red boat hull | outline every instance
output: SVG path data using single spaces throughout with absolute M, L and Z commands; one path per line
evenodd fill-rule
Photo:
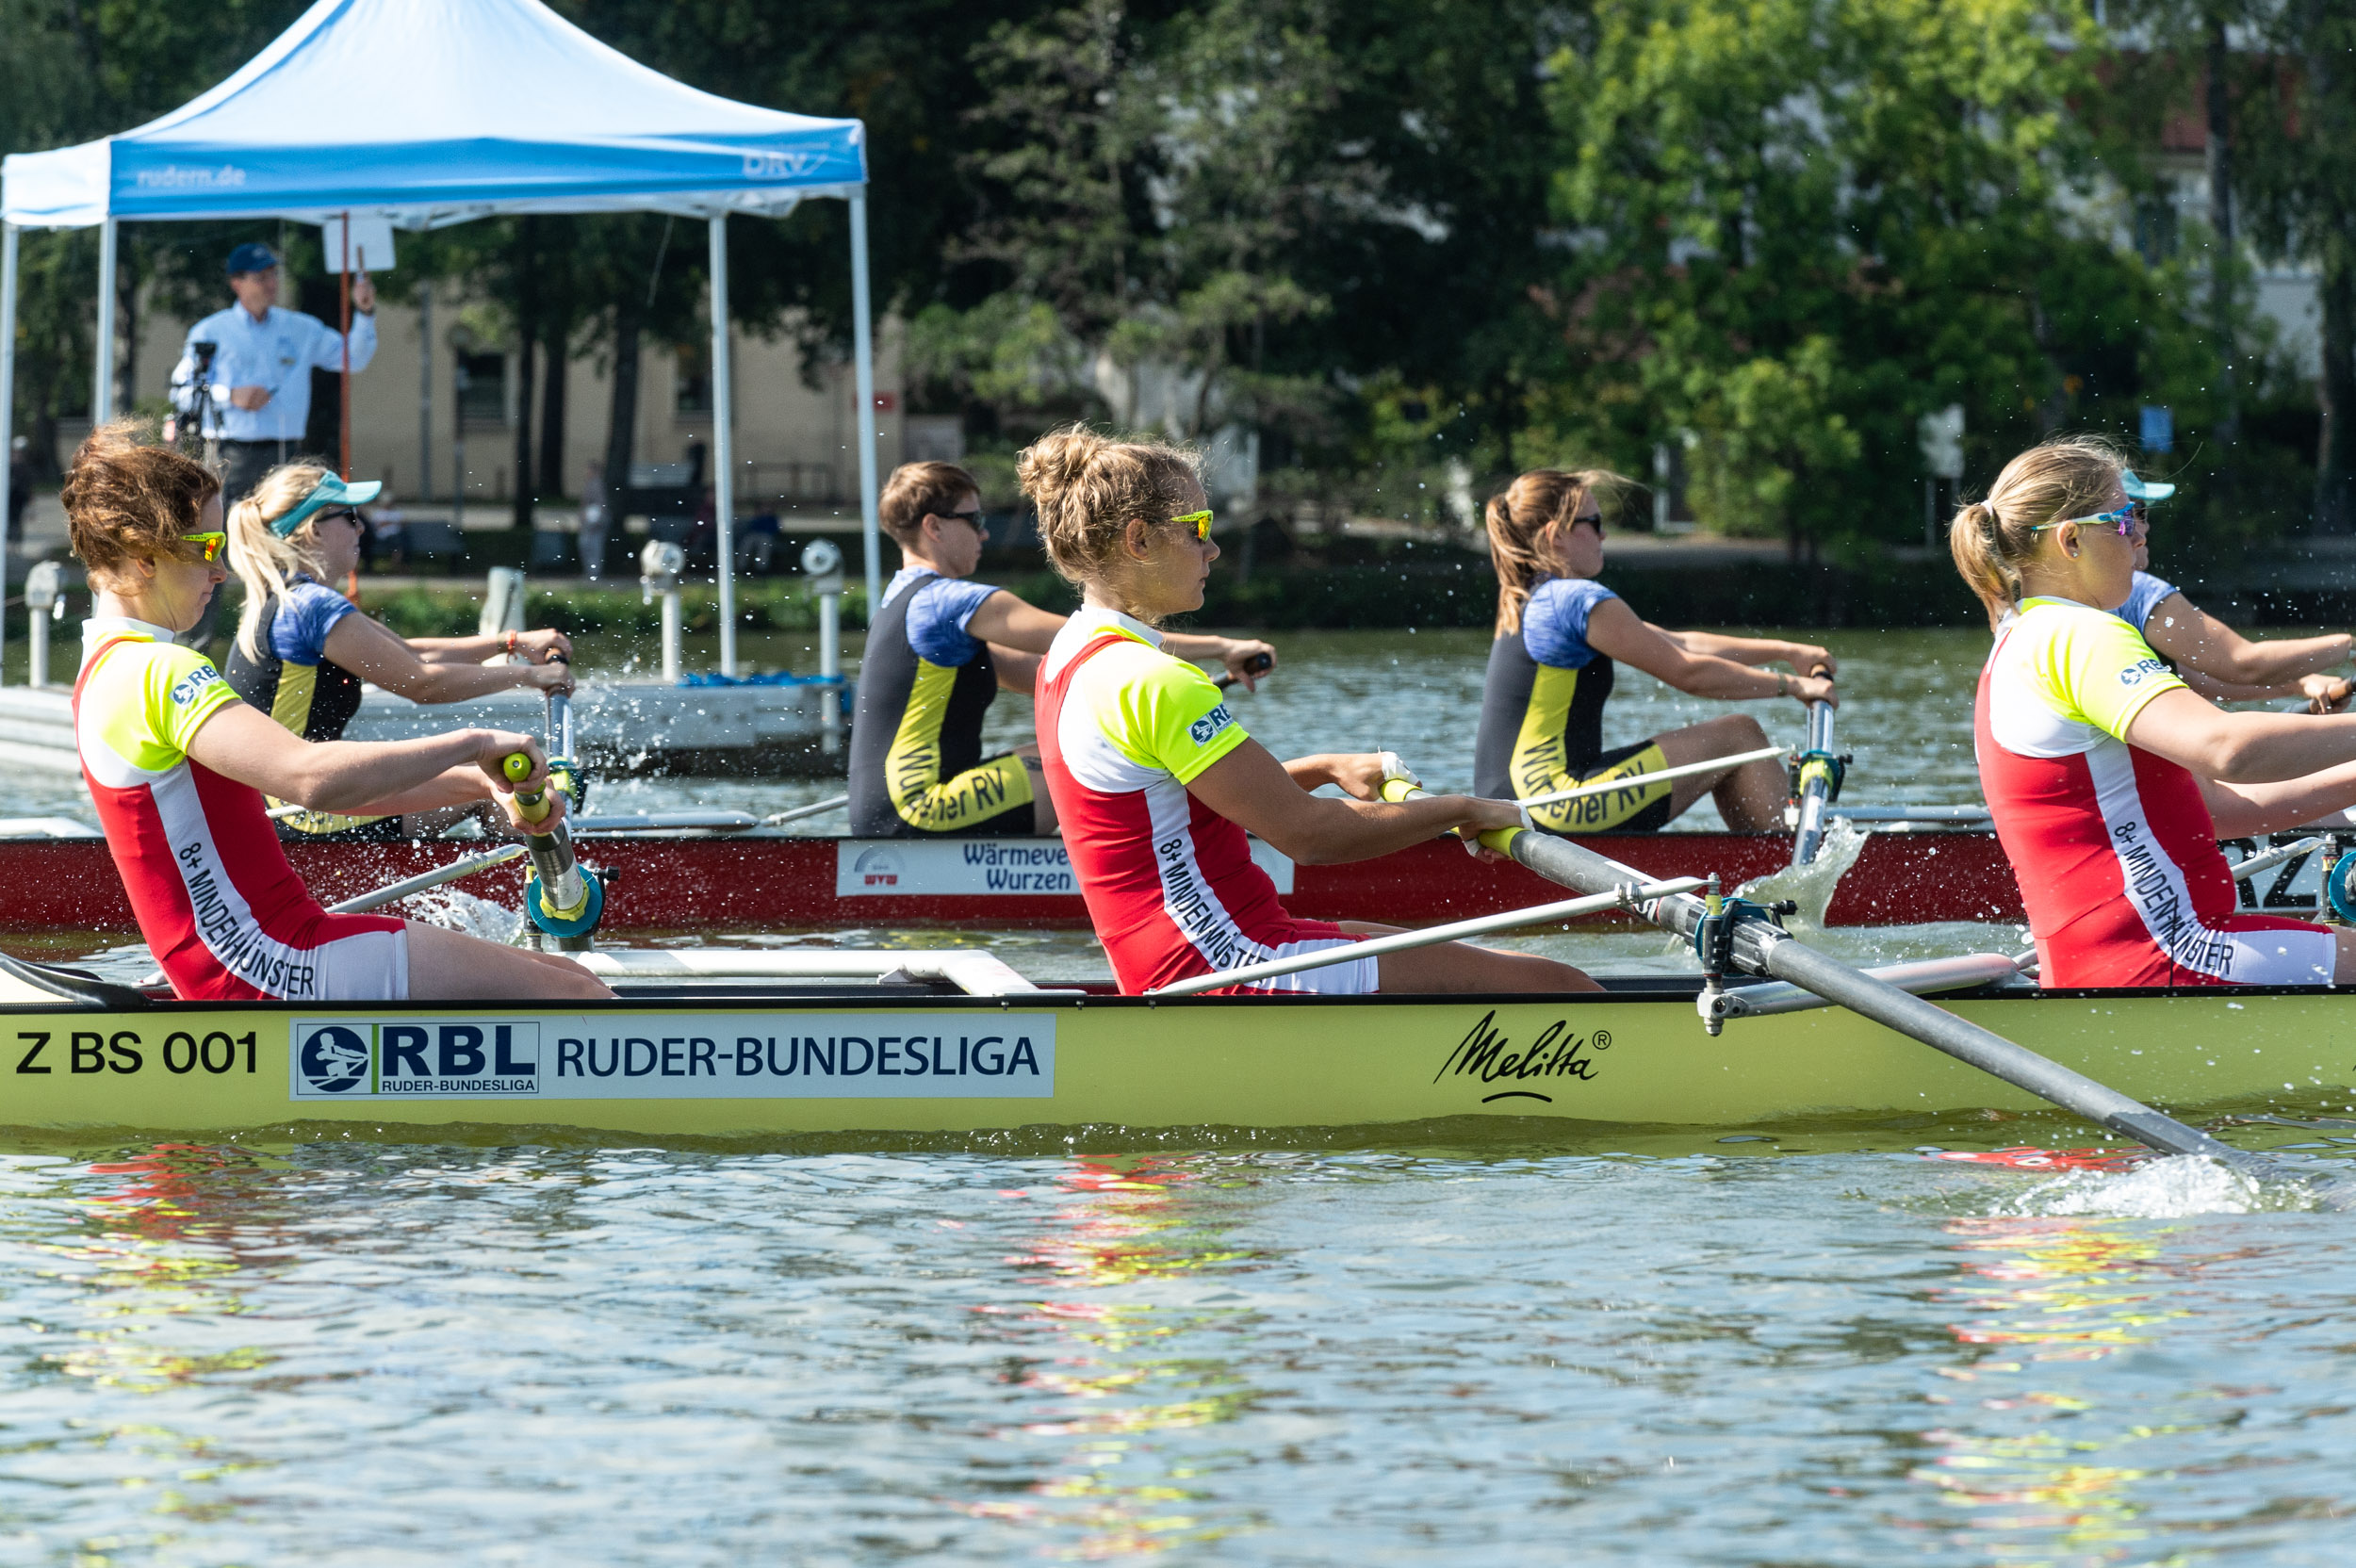
M 688 839 L 646 837 L 582 841 L 581 858 L 607 879 L 606 930 L 1088 927 L 1085 906 L 1076 892 L 931 892 L 844 895 L 837 840 L 784 837 Z M 1450 842 L 1436 842 L 1371 861 L 1330 867 L 1296 866 L 1285 906 L 1301 917 L 1419 925 L 1557 900 L 1562 891 L 1516 864 L 1481 865 Z M 1874 834 L 1841 882 L 1827 912 L 1828 924 L 1865 926 L 1955 921 L 2019 922 L 2024 915 L 2010 868 L 1990 833 L 1944 832 L 1933 834 Z M 136 930 L 120 880 L 102 841 L 0 841 L 0 930 Z M 1718 872 L 1729 889 L 1789 865 L 1790 836 L 1674 833 L 1595 836 L 1579 841 L 1660 878 Z M 289 859 L 323 903 L 334 903 L 452 860 L 474 847 L 459 842 L 292 846 Z M 461 885 L 469 893 L 514 906 L 521 900 L 521 861 L 475 875 Z

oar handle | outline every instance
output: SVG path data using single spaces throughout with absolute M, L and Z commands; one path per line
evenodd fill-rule
M 519 788 L 515 792 L 515 798 L 520 815 L 527 821 L 535 823 L 545 820 L 551 808 L 544 791 L 526 791 Z M 520 786 L 532 774 L 534 765 L 527 753 L 518 752 L 508 755 L 503 760 L 502 769 L 511 783 Z
M 1245 662 L 1245 672 L 1255 678 L 1265 674 L 1273 667 L 1273 657 L 1264 653 L 1254 656 Z M 1241 678 L 1237 674 L 1228 673 L 1216 678 L 1215 683 L 1221 691 L 1230 688 Z

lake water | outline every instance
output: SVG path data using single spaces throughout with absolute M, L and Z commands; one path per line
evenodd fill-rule
M 2063 1119 L 1951 1121 L 1719 1135 L 1435 1129 L 1335 1136 L 1328 1148 L 1071 1146 L 1053 1135 L 866 1148 L 822 1140 L 740 1147 L 500 1146 L 479 1138 L 286 1146 L 0 1138 L 0 1553 L 8 1565 L 875 1563 L 1162 1560 L 1218 1564 L 2341 1564 L 2351 1555 L 2355 1256 L 2348 1218 L 2284 1206 L 2191 1161 L 2061 1173 L 1941 1160 L 1938 1152 L 2094 1141 Z M 1466 783 L 1481 638 L 1406 633 L 1288 637 L 1284 672 L 1237 711 L 1280 752 L 1392 745 L 1441 785 Z M 1972 799 L 1967 699 L 1985 641 L 1961 633 L 1838 634 L 1856 801 Z M 617 785 L 601 802 L 781 807 L 823 785 Z M 1633 677 L 1612 709 L 1615 741 L 1715 711 Z M 1597 967 L 1674 964 L 1656 938 L 1539 938 Z M 1040 972 L 1086 966 L 1085 938 L 1029 938 L 1008 949 Z M 1921 929 L 1841 939 L 1951 951 L 2014 932 Z M 2258 1130 L 2322 1159 L 2356 1152 L 2354 1128 Z M 15 809 L 88 813 L 76 792 L 18 779 Z M 1798 708 L 1755 704 L 1775 740 L 1797 742 Z

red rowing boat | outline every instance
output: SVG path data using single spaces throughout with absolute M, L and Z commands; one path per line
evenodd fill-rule
M 869 841 L 751 833 L 727 837 L 630 836 L 581 840 L 580 856 L 606 880 L 605 929 L 1085 928 L 1089 922 L 1057 840 Z M 1515 864 L 1484 865 L 1443 841 L 1367 862 L 1298 867 L 1263 845 L 1254 846 L 1297 916 L 1422 925 L 1553 901 L 1561 890 Z M 1857 861 L 1841 877 L 1825 917 L 1828 924 L 1868 926 L 1955 921 L 2001 922 L 2023 918 L 2017 885 L 1991 832 L 1871 833 Z M 0 840 L 0 930 L 135 930 L 121 883 L 102 840 Z M 1596 836 L 1579 841 L 1657 879 L 1718 873 L 1729 890 L 1790 865 L 1790 834 L 1677 833 Z M 445 841 L 421 843 L 290 845 L 289 859 L 323 903 L 356 896 L 481 849 L 480 842 Z M 482 873 L 458 885 L 477 896 L 516 906 L 520 898 L 520 861 Z

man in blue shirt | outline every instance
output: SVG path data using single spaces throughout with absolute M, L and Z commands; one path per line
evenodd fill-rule
M 344 336 L 314 317 L 276 307 L 281 283 L 280 260 L 267 245 L 247 242 L 232 251 L 225 269 L 237 303 L 192 325 L 171 380 L 171 400 L 180 415 L 199 421 L 201 436 L 220 441 L 225 508 L 242 498 L 271 467 L 299 456 L 309 415 L 312 369 L 343 370 Z M 353 277 L 349 368 L 355 373 L 367 368 L 376 349 L 375 289 L 365 272 Z

